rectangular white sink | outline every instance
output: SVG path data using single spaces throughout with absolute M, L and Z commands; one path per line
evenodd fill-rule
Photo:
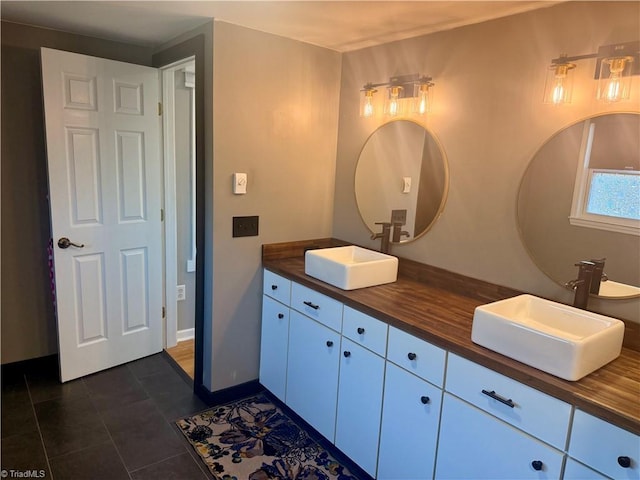
M 356 246 L 346 246 L 323 249 L 310 250 L 305 253 L 305 270 L 306 274 L 344 290 L 350 290 L 395 282 L 397 279 L 398 259 L 392 256 Z
M 480 306 L 475 309 L 472 328 L 472 341 L 487 348 L 561 378 L 572 381 L 576 381 L 608 363 L 620 355 L 624 333 L 624 323 L 620 320 L 529 295 L 521 295 L 515 297 Z

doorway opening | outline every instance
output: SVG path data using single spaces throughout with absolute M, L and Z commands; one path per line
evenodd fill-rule
M 195 359 L 196 263 L 197 252 L 196 243 L 196 102 L 195 57 L 190 57 L 162 68 L 163 130 L 165 161 L 164 173 L 165 181 L 165 291 L 166 304 L 165 349 L 182 370 L 193 380 Z

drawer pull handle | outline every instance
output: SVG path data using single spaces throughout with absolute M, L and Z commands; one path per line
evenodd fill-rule
M 351 356 L 351 352 L 349 351 L 344 351 L 343 354 L 345 358 L 347 358 Z
M 421 399 L 421 403 L 426 405 L 427 404 L 430 402 L 430 398 L 427 396 L 421 396 L 420 401 Z
M 284 318 L 284 314 L 283 313 L 279 313 L 278 316 L 279 320 L 280 319 Z
M 318 310 L 320 308 L 319 305 L 313 304 L 312 302 L 308 301 L 304 301 L 303 303 L 311 308 L 315 310 Z
M 489 391 L 482 389 L 482 393 L 490 397 L 495 400 L 508 406 L 511 408 L 515 408 L 515 405 L 511 399 L 506 399 L 495 393 L 497 392 L 493 391 Z
M 278 286 L 274 284 L 272 286 L 271 284 L 271 289 L 273 290 L 277 290 Z
M 531 464 L 532 468 L 537 471 L 541 471 L 543 467 L 543 462 L 539 460 L 535 460 L 531 462 Z
M 631 459 L 627 456 L 619 456 L 617 460 L 619 465 L 623 468 L 630 468 L 631 464 Z
M 407 356 L 410 361 L 416 360 L 417 356 L 415 353 L 411 352 L 410 352 Z
M 364 328 L 360 327 L 357 328 L 357 333 L 361 335 L 364 334 L 365 330 Z
M 330 341 L 330 340 L 326 342 L 326 346 L 328 347 L 332 347 L 334 343 L 332 342 L 334 341 Z

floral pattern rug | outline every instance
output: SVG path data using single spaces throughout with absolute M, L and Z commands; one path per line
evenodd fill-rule
M 263 395 L 259 395 L 225 405 L 216 407 L 196 415 L 176 421 L 178 426 L 208 467 L 217 480 L 358 480 L 351 473 L 290 419 L 276 406 Z

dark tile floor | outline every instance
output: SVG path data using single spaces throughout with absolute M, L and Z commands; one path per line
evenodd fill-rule
M 164 354 L 159 354 L 63 384 L 58 383 L 57 358 L 51 357 L 18 365 L 3 366 L 1 400 L 1 469 L 6 472 L 6 478 L 24 477 L 23 472 L 31 471 L 31 477 L 80 480 L 157 479 L 208 479 L 210 475 L 175 425 L 173 420 L 208 408 L 192 392 L 192 388 L 174 368 Z

